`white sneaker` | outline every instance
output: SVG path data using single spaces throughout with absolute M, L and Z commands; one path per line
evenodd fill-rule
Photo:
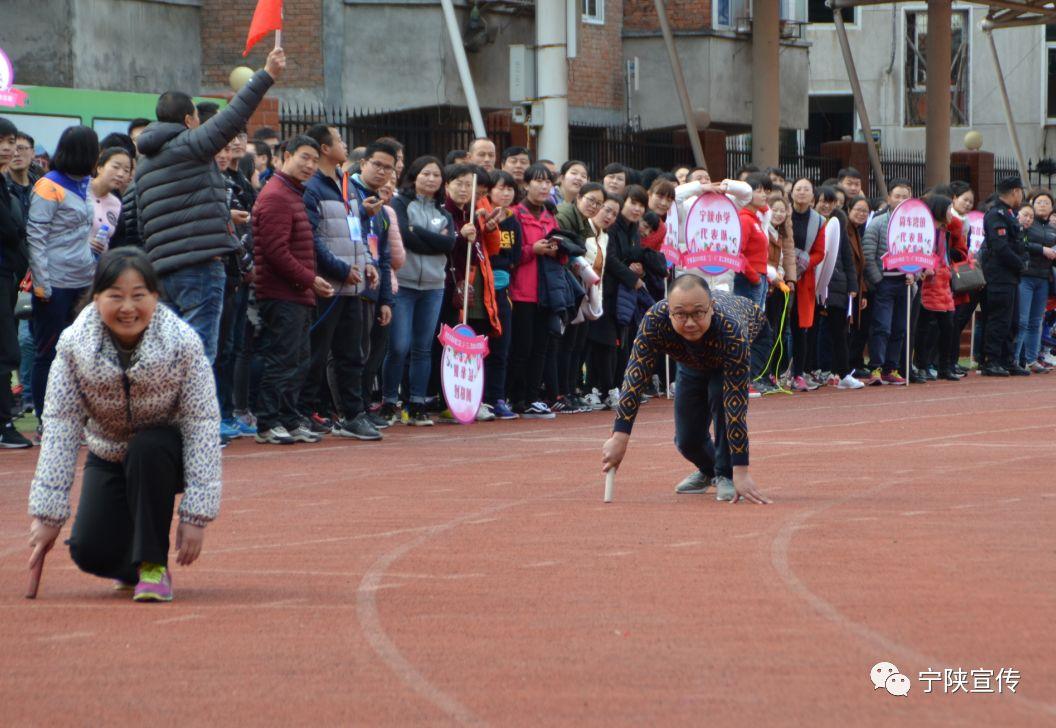
M 836 385 L 837 389 L 848 389 L 852 390 L 864 388 L 865 384 L 853 376 L 853 373 L 850 373 L 838 381 L 840 382 Z
M 296 441 L 283 426 L 278 426 L 262 431 L 258 431 L 255 436 L 256 442 L 260 444 L 279 444 L 283 445 L 294 444 Z
M 496 417 L 490 405 L 482 403 L 478 409 L 475 417 L 476 421 L 486 422 L 490 421 L 494 421 Z
M 1047 352 L 1042 359 L 1043 362 L 1051 366 L 1056 366 L 1056 356 L 1054 356 L 1052 352 Z
M 610 390 L 604 402 L 604 409 L 614 410 L 618 407 L 620 394 L 618 389 L 615 388 Z
M 315 433 L 313 433 L 307 426 L 301 425 L 296 428 L 288 432 L 288 436 L 296 442 L 313 443 L 317 443 L 321 441 L 322 437 Z

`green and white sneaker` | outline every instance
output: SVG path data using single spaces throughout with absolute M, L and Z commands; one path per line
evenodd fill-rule
M 724 476 L 716 476 L 713 480 L 716 490 L 716 501 L 733 501 L 736 495 L 736 490 L 732 480 Z

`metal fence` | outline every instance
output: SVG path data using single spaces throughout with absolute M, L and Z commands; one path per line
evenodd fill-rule
M 1056 161 L 1048 159 L 1028 160 L 1028 179 L 1024 181 L 1028 188 L 1041 188 L 1053 191 L 1054 178 L 1056 178 Z M 1021 175 L 1015 157 L 995 157 L 995 166 L 994 170 L 995 184 L 1006 177 Z
M 314 125 L 324 123 L 336 127 L 349 147 L 363 146 L 380 137 L 389 136 L 396 138 L 404 145 L 406 163 L 421 155 L 433 155 L 443 159 L 448 152 L 458 149 L 466 150 L 475 137 L 468 111 L 463 108 L 449 106 L 401 111 L 378 112 L 358 109 L 354 110 L 290 104 L 282 107 L 280 115 L 281 134 L 285 139 Z M 509 130 L 488 129 L 488 134 L 500 150 L 511 143 Z
M 606 164 L 619 163 L 635 169 L 654 167 L 669 171 L 680 165 L 692 163 L 693 156 L 686 134 L 672 130 L 638 131 L 623 126 L 599 127 L 570 125 L 569 158 L 586 162 L 591 176 L 599 178 Z

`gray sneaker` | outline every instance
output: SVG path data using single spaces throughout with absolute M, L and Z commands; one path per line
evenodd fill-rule
M 378 430 L 382 430 L 390 427 L 390 419 L 383 417 L 378 413 L 370 412 L 366 414 L 367 420 Z
M 712 478 L 704 474 L 699 471 L 695 471 L 677 485 L 675 490 L 676 494 L 703 494 L 712 484 Z
M 294 442 L 313 443 L 317 443 L 321 441 L 322 437 L 317 434 L 312 432 L 307 425 L 303 424 L 287 432 Z
M 334 424 L 333 435 L 339 437 L 373 441 L 382 439 L 382 435 L 379 431 L 370 421 L 366 413 L 361 413 L 351 420 L 343 419 Z
M 732 480 L 724 476 L 717 476 L 713 479 L 713 483 L 716 487 L 716 500 L 721 501 L 732 501 L 736 495 L 736 491 Z

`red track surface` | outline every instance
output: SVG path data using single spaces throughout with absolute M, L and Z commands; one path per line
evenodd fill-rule
M 277 449 L 239 441 L 225 451 L 225 498 L 221 519 L 209 528 L 203 558 L 191 568 L 175 570 L 176 603 L 138 606 L 74 568 L 64 548 L 50 556 L 37 602 L 24 601 L 26 494 L 36 452 L 0 452 L 0 723 L 7 725 L 323 724 L 662 725 L 1052 725 L 1056 722 L 1056 493 L 1052 442 L 1055 376 L 993 380 L 767 398 L 751 404 L 753 472 L 774 506 L 721 505 L 708 496 L 674 496 L 673 485 L 689 471 L 672 446 L 671 403 L 656 400 L 643 408 L 611 505 L 603 505 L 598 450 L 612 420 L 606 412 L 533 422 L 390 430 L 383 444 L 327 441 L 319 445 Z M 1017 668 L 1022 676 L 1016 694 L 924 693 L 923 669 Z M 906 699 L 873 690 L 868 671 L 878 661 L 891 661 L 913 680 Z

